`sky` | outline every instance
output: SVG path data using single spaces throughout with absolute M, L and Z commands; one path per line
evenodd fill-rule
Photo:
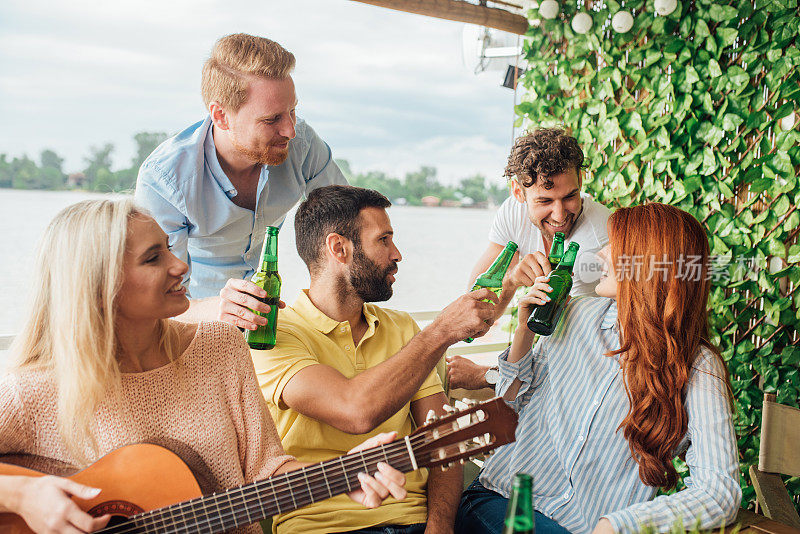
M 99 0 L 3 0 L 0 5 L 0 153 L 37 158 L 42 149 L 51 148 L 65 158 L 65 172 L 81 170 L 90 147 L 114 143 L 114 168 L 128 167 L 134 152 L 133 134 L 143 131 L 175 133 L 205 116 L 199 88 L 201 68 L 215 40 L 225 34 L 245 32 L 272 38 L 294 53 L 298 61 L 294 75 L 299 101 L 298 113 L 330 144 L 335 157 L 348 160 L 355 171 L 380 170 L 397 176 L 425 165 L 437 167 L 440 180 L 447 184 L 478 173 L 499 181 L 511 143 L 514 93 L 500 85 L 504 73 L 496 71 L 475 75 L 462 60 L 462 24 L 403 13 L 348 0 Z

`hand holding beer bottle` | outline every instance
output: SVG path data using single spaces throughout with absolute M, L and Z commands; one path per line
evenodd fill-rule
M 268 226 L 262 252 L 261 266 L 252 279 L 253 284 L 266 291 L 266 296 L 260 299 L 264 303 L 269 305 L 270 309 L 268 313 L 255 312 L 259 315 L 266 317 L 266 324 L 259 325 L 255 330 L 246 330 L 245 337 L 251 349 L 262 350 L 268 350 L 274 348 L 276 340 L 277 317 L 281 283 L 277 265 L 278 231 L 277 227 Z
M 572 272 L 579 247 L 578 243 L 572 242 L 556 268 L 546 279 L 538 278 L 531 291 L 527 296 L 520 301 L 520 321 L 523 320 L 523 307 L 530 311 L 530 315 L 527 319 L 527 326 L 532 332 L 546 336 L 552 334 L 558 323 L 568 300 L 573 283 Z M 537 299 L 533 303 L 531 299 Z
M 502 291 L 504 279 L 509 266 L 518 247 L 513 241 L 509 241 L 504 248 L 491 265 L 488 270 L 478 276 L 473 285 L 471 291 L 475 291 L 483 288 L 487 288 L 499 296 Z M 473 337 L 469 337 L 464 340 L 469 343 L 473 341 Z

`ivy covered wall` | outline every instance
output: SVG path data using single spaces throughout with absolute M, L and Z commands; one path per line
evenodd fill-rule
M 517 108 L 517 126 L 563 124 L 577 136 L 589 160 L 585 189 L 612 208 L 650 200 L 673 204 L 695 215 L 706 227 L 714 258 L 710 316 L 714 342 L 720 348 L 730 370 L 737 407 L 736 421 L 745 501 L 756 499 L 746 470 L 757 461 L 763 392 L 778 392 L 778 402 L 797 406 L 800 395 L 800 290 L 800 247 L 798 240 L 800 189 L 797 172 L 800 162 L 800 58 L 800 17 L 797 0 L 682 1 L 670 16 L 656 16 L 652 0 L 590 0 L 562 3 L 557 18 L 543 21 L 534 9 L 528 14 L 532 23 L 524 49 L 529 68 L 520 83 L 524 94 Z M 634 16 L 634 27 L 623 35 L 612 30 L 610 18 L 622 8 Z M 592 28 L 585 34 L 574 33 L 569 22 L 580 10 L 592 16 Z M 786 479 L 791 494 L 800 496 L 800 479 Z

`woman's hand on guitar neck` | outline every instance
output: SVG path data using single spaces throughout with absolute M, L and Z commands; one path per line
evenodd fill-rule
M 17 487 L 18 495 L 14 512 L 23 518 L 31 529 L 37 533 L 67 533 L 71 534 L 95 531 L 105 527 L 111 516 L 107 515 L 95 518 L 80 509 L 70 497 L 74 496 L 80 499 L 90 499 L 97 496 L 101 490 L 82 485 L 65 478 L 46 476 L 44 477 L 13 477 L 19 479 Z
M 379 471 L 372 476 L 364 473 L 359 473 L 358 477 L 361 484 L 361 489 L 348 493 L 348 497 L 368 508 L 376 508 L 390 495 L 399 500 L 405 499 L 406 493 L 404 487 L 406 479 L 404 474 L 381 461 L 378 465 Z M 376 435 L 349 451 L 349 454 L 392 442 L 397 436 L 397 432 L 390 432 Z

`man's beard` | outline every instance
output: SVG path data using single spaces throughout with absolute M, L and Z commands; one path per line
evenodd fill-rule
M 575 225 L 583 210 L 583 203 L 581 203 L 581 208 L 577 214 L 569 213 L 566 223 L 567 229 L 564 233 L 567 238 L 571 237 Z M 552 242 L 556 231 L 548 224 L 543 220 L 534 224 L 547 239 Z
M 279 151 L 270 145 L 263 149 L 253 149 L 246 147 L 238 142 L 235 135 L 231 135 L 231 142 L 234 148 L 239 154 L 256 163 L 262 165 L 280 165 L 288 158 L 288 147 Z M 283 142 L 290 142 L 288 139 Z
M 364 254 L 360 247 L 356 246 L 354 251 L 353 264 L 351 269 L 349 278 L 350 284 L 360 299 L 366 302 L 380 302 L 388 300 L 393 294 L 393 290 L 390 283 L 387 279 L 388 276 L 397 270 L 396 262 L 392 262 L 391 265 L 383 269 Z

